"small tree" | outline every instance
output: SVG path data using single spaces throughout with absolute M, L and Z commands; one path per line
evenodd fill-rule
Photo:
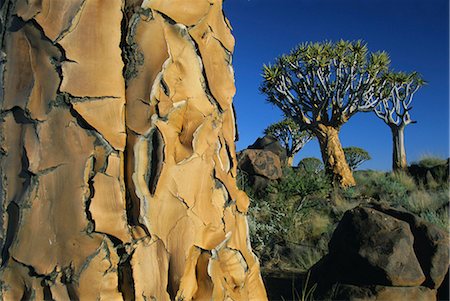
M 387 85 L 385 90 L 386 96 L 378 105 L 374 111 L 378 117 L 382 119 L 390 128 L 393 136 L 393 161 L 392 165 L 394 171 L 401 170 L 405 170 L 407 167 L 406 153 L 404 141 L 404 130 L 407 125 L 416 122 L 411 119 L 409 112 L 412 108 L 411 104 L 414 96 L 418 89 L 426 83 L 417 72 L 407 73 L 400 72 L 386 74 L 385 78 L 387 82 Z
M 300 130 L 300 128 L 291 118 L 287 118 L 271 125 L 265 129 L 264 134 L 273 136 L 277 139 L 283 148 L 285 148 L 287 156 L 287 165 L 292 166 L 295 156 L 304 146 L 308 142 L 312 139 L 311 135 L 308 131 Z
M 324 167 L 322 162 L 320 159 L 313 157 L 306 157 L 308 158 L 304 158 L 299 162 L 298 167 L 299 168 L 307 173 L 314 173 L 316 174 L 323 170 Z
M 341 126 L 345 123 L 357 112 L 373 110 L 378 103 L 384 84 L 383 75 L 388 69 L 390 61 L 386 52 L 369 53 L 366 45 L 360 41 L 350 42 L 342 40 L 336 43 L 327 42 L 302 44 L 294 49 L 287 55 L 283 55 L 276 59 L 273 65 L 265 65 L 263 69 L 263 82 L 260 90 L 267 95 L 267 100 L 281 109 L 287 117 L 291 118 L 303 129 L 311 131 L 318 139 L 326 171 L 332 176 L 333 180 L 343 186 L 354 186 L 355 182 L 351 171 L 346 162 L 343 150 L 338 136 Z
M 347 147 L 343 149 L 347 163 L 352 171 L 356 170 L 361 164 L 371 159 L 369 153 L 365 150 L 361 148 L 357 147 Z

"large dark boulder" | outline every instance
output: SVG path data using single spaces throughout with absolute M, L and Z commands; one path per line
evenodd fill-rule
M 279 157 L 270 151 L 253 149 L 246 149 L 239 153 L 238 158 L 238 168 L 244 171 L 250 175 L 256 175 L 264 177 L 271 180 L 276 180 L 282 177 L 282 172 L 281 163 Z
M 279 142 L 275 137 L 269 135 L 265 135 L 265 136 L 258 138 L 252 145 L 248 146 L 247 150 L 248 149 L 254 149 L 270 151 L 272 152 L 280 158 L 280 162 L 284 164 L 287 162 L 287 156 L 285 148 L 282 147 Z
M 438 288 L 443 282 L 444 278 L 448 271 L 449 257 L 449 237 L 448 233 L 438 228 L 432 224 L 407 211 L 392 208 L 386 205 L 374 203 L 370 205 L 374 209 L 389 215 L 397 219 L 407 222 L 409 225 L 414 237 L 414 242 L 413 247 L 422 269 L 426 277 L 426 281 L 422 284 L 431 288 Z
M 248 185 L 258 194 L 264 193 L 271 182 L 278 180 L 282 177 L 282 169 L 279 157 L 271 151 L 252 149 L 246 149 L 237 154 L 239 171 L 240 170 L 245 173 L 248 181 Z
M 409 297 L 404 300 L 435 300 L 437 290 L 441 285 L 448 270 L 449 258 L 449 239 L 448 234 L 431 224 L 406 211 L 399 210 L 377 203 L 372 203 L 359 206 L 346 212 L 335 231 L 329 244 L 329 253 L 311 269 L 313 283 L 317 283 L 316 297 L 323 298 L 333 295 L 346 300 L 400 300 L 402 294 Z
M 380 286 L 376 285 L 372 286 L 357 286 L 345 284 L 336 284 L 333 288 L 335 292 L 331 298 L 334 300 L 365 301 L 373 300 L 380 301 L 427 301 L 436 300 L 436 291 L 430 289 L 425 287 L 400 287 Z
M 360 284 L 364 281 L 368 284 L 374 284 L 394 286 L 418 286 L 424 282 L 425 278 L 414 252 L 413 246 L 414 238 L 407 223 L 380 212 L 372 208 L 359 207 L 346 213 L 334 233 L 329 245 L 330 255 L 341 262 L 352 268 L 352 272 L 343 274 L 340 279 L 348 283 L 356 283 Z
M 419 163 L 412 164 L 408 167 L 408 171 L 418 183 L 430 184 L 430 182 L 434 181 L 438 183 L 448 183 L 450 178 L 449 169 L 450 158 L 440 164 L 429 165 L 429 166 Z

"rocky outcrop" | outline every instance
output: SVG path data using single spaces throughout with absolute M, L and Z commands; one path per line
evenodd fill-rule
M 333 298 L 351 300 L 403 300 L 408 296 L 407 300 L 436 300 L 437 289 L 441 286 L 448 269 L 449 259 L 449 238 L 447 233 L 424 221 L 409 212 L 398 210 L 379 204 L 370 204 L 360 206 L 346 212 L 335 231 L 329 244 L 329 253 L 311 269 L 313 282 L 318 284 L 317 295 L 321 297 L 333 295 Z
M 259 269 L 259 264 L 248 243 L 247 209 L 250 200 L 236 185 L 235 123 L 232 101 L 235 91 L 231 60 L 235 44 L 230 25 L 222 13 L 222 0 L 60 0 L 1 0 L 1 35 L 0 77 L 2 86 L 0 90 L 0 189 L 1 207 L 0 231 L 2 262 L 0 274 L 2 300 L 193 300 L 265 300 L 266 296 Z
M 263 150 L 270 151 L 279 157 L 280 161 L 282 164 L 286 164 L 287 160 L 287 158 L 286 149 L 281 146 L 278 140 L 274 137 L 269 135 L 265 135 L 265 136 L 257 138 L 257 139 L 252 145 L 248 146 L 248 150 L 249 149 Z
M 414 178 L 418 183 L 431 184 L 432 182 L 443 183 L 447 183 L 450 181 L 449 166 L 450 158 L 445 161 L 443 159 L 442 162 L 431 166 L 424 166 L 423 164 L 417 163 L 412 164 L 408 167 L 408 171 Z
M 404 301 L 408 300 L 413 301 L 423 301 L 436 300 L 436 293 L 435 291 L 425 287 L 402 287 L 382 286 L 376 285 L 364 287 L 346 284 L 335 284 L 332 289 L 336 292 L 333 296 L 333 300 L 363 301 Z
M 251 175 L 256 175 L 264 177 L 271 180 L 276 180 L 281 178 L 282 174 L 281 165 L 279 157 L 270 151 L 260 150 L 246 149 L 239 154 L 239 162 L 238 167 L 246 172 Z
M 271 151 L 254 149 L 245 149 L 238 154 L 238 167 L 242 173 L 243 171 L 248 178 L 249 184 L 253 189 L 259 193 L 265 191 L 266 187 L 273 181 L 280 179 L 282 176 L 282 170 L 280 158 Z
M 266 135 L 265 137 L 259 138 L 251 145 L 248 148 L 241 151 L 237 154 L 238 162 L 238 168 L 240 172 L 244 173 L 248 182 L 247 184 L 257 193 L 263 193 L 271 182 L 280 179 L 282 176 L 282 168 L 286 160 L 286 152 L 275 138 Z

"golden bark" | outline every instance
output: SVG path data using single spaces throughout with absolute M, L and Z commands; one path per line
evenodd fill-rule
M 286 166 L 290 166 L 289 167 L 293 166 L 294 160 L 294 156 L 288 156 L 286 160 Z
M 350 187 L 356 185 L 353 175 L 345 159 L 345 155 L 342 148 L 339 138 L 339 129 L 331 126 L 327 126 L 320 124 L 315 132 L 318 139 L 325 168 L 328 174 L 332 177 L 333 181 L 343 187 Z
M 249 244 L 247 218 L 249 199 L 236 185 L 235 123 L 232 104 L 235 88 L 231 60 L 234 44 L 229 23 L 222 13 L 222 1 L 166 0 L 125 1 L 119 0 L 9 0 L 2 6 L 2 16 L 8 16 L 1 63 L 1 158 L 0 162 L 2 267 L 0 271 L 1 295 L 4 300 L 36 299 L 73 300 L 204 300 L 267 300 L 257 260 Z

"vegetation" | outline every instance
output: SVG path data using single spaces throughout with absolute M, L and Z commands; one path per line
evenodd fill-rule
M 304 146 L 308 142 L 312 139 L 311 133 L 307 131 L 301 130 L 299 126 L 290 118 L 286 118 L 279 122 L 275 123 L 271 125 L 265 129 L 264 134 L 273 136 L 277 139 L 282 147 L 286 150 L 287 160 L 287 165 L 292 166 L 295 156 Z
M 292 50 L 289 54 L 280 56 L 272 65 L 265 65 L 263 69 L 263 82 L 260 89 L 267 96 L 267 100 L 281 109 L 285 115 L 295 121 L 301 129 L 310 130 L 318 139 L 326 171 L 334 181 L 344 187 L 353 186 L 355 182 L 350 169 L 346 161 L 338 135 L 341 127 L 357 112 L 373 110 L 381 99 L 386 83 L 384 75 L 388 70 L 390 61 L 388 56 L 385 52 L 369 53 L 367 45 L 360 41 L 352 42 L 342 40 L 336 43 L 327 42 L 302 44 Z
M 379 104 L 374 111 L 378 117 L 382 119 L 391 129 L 393 138 L 393 161 L 392 165 L 394 171 L 399 170 L 404 170 L 407 168 L 406 153 L 404 141 L 404 130 L 406 126 L 416 121 L 411 120 L 410 113 L 413 98 L 418 89 L 426 83 L 416 71 L 408 74 L 403 72 L 395 73 L 392 72 L 385 75 L 386 85 L 385 93 L 386 95 Z
M 320 159 L 313 157 L 306 157 L 308 158 L 304 158 L 299 162 L 298 167 L 307 173 L 312 173 L 316 174 L 322 171 L 324 168 L 322 161 Z
M 371 159 L 369 153 L 365 150 L 361 148 L 357 147 L 345 147 L 347 148 L 343 148 L 346 160 L 349 166 L 352 171 L 356 170 L 361 164 Z
M 256 198 L 248 186 L 246 190 L 252 198 L 249 214 L 250 235 L 254 249 L 261 260 L 263 269 L 268 270 L 276 269 L 287 270 L 306 271 L 327 253 L 328 243 L 335 228 L 345 212 L 364 202 L 373 201 L 379 201 L 397 208 L 403 208 L 415 214 L 447 231 L 450 230 L 448 215 L 449 205 L 449 189 L 448 180 L 439 182 L 432 187 L 402 171 L 390 173 L 368 170 L 354 171 L 356 186 L 345 189 L 330 185 L 326 173 L 322 170 L 313 168 L 314 172 L 304 163 L 309 161 L 317 163 L 318 159 L 310 158 L 301 160 L 298 168 L 285 168 L 282 179 L 270 185 L 263 196 Z M 429 158 L 423 158 L 422 164 L 436 166 L 435 163 L 446 164 L 446 160 L 440 160 Z

